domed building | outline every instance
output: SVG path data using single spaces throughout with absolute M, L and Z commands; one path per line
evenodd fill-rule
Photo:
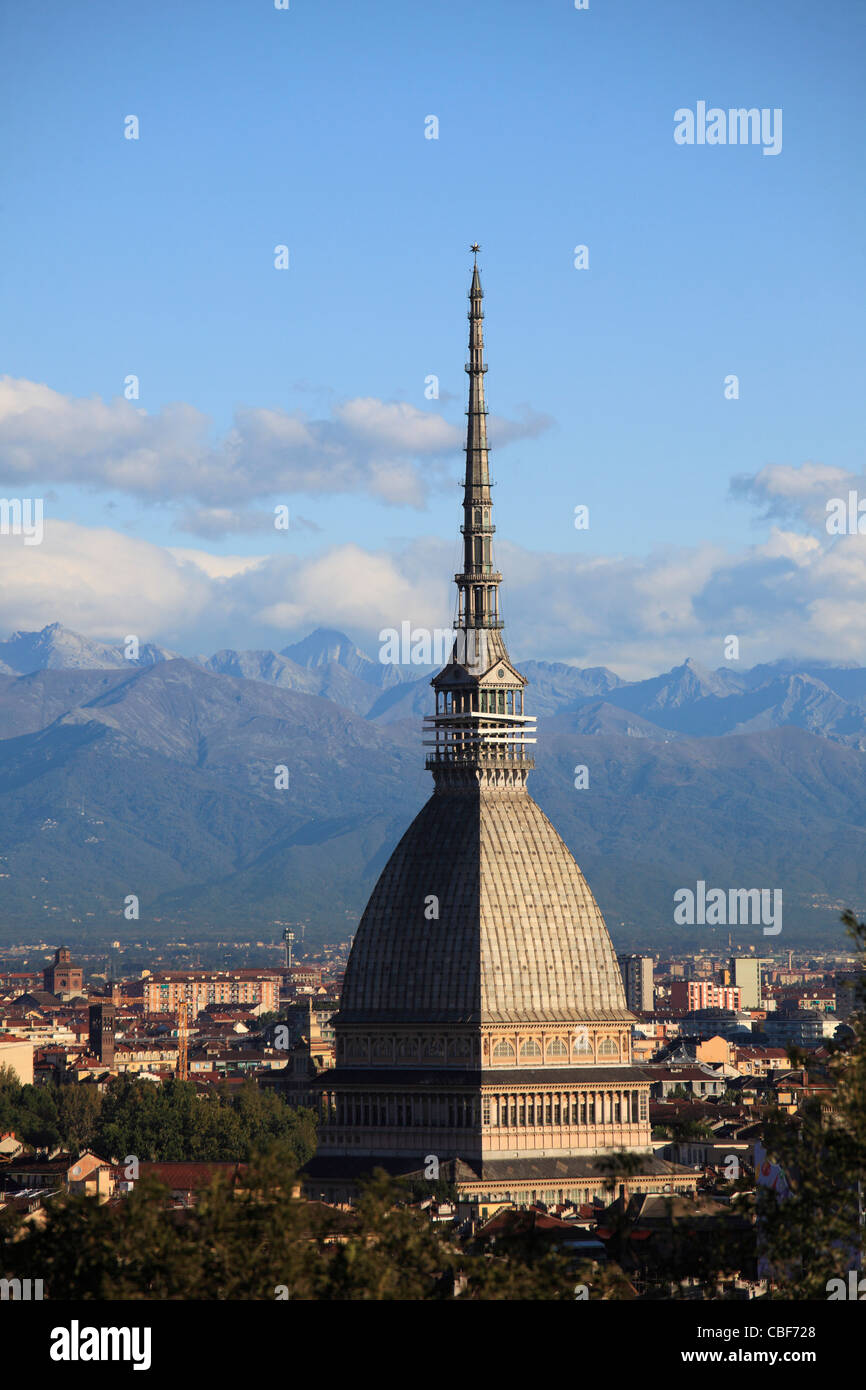
M 360 1176 L 379 1166 L 393 1173 L 450 1177 L 483 1214 L 486 1204 L 591 1200 L 605 1180 L 595 1161 L 603 1154 L 626 1149 L 646 1154 L 643 1174 L 630 1185 L 658 1190 L 660 1174 L 678 1171 L 651 1156 L 648 1073 L 631 1063 L 631 1022 L 616 956 L 599 907 L 571 852 L 527 791 L 536 721 L 523 709 L 527 680 L 509 661 L 499 603 L 500 573 L 495 569 L 484 385 L 482 288 L 476 258 L 470 290 L 469 389 L 461 571 L 457 575 L 456 642 L 448 663 L 432 681 L 436 710 L 426 721 L 433 794 L 400 841 L 378 880 L 354 938 L 339 1011 L 335 1016 L 336 1067 L 322 1075 L 318 1155 L 308 1167 L 311 1191 L 345 1199 Z

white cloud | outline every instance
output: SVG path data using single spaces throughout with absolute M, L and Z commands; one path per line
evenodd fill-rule
M 204 535 L 251 529 L 251 517 L 239 505 L 264 497 L 288 498 L 292 494 L 364 493 L 390 505 L 423 508 L 429 489 L 445 477 L 447 456 L 459 456 L 463 430 L 440 415 L 406 403 L 360 398 L 335 404 L 328 419 L 313 420 L 300 413 L 258 408 L 239 409 L 224 439 L 213 441 L 209 419 L 189 404 L 171 404 L 152 415 L 127 400 L 78 399 L 64 396 L 46 385 L 7 377 L 0 379 L 0 469 L 10 485 L 52 481 L 115 490 L 154 502 L 197 501 L 204 511 L 187 513 L 187 520 Z M 502 423 L 502 442 L 536 433 L 545 426 L 544 418 L 530 414 L 521 422 Z
M 825 528 L 828 499 L 847 495 L 849 488 L 860 488 L 861 494 L 866 494 L 866 480 L 841 468 L 809 461 L 799 466 L 773 464 L 767 466 L 754 475 L 738 475 L 731 480 L 730 489 L 732 496 L 750 501 L 763 508 L 762 518 L 799 522 L 815 528 Z
M 0 628 L 35 630 L 57 620 L 81 634 L 120 638 L 130 632 L 149 639 L 157 632 L 175 630 L 191 634 L 213 601 L 212 582 L 199 567 L 187 564 L 160 547 L 108 528 L 88 528 L 55 519 L 46 520 L 44 540 L 40 546 L 24 547 L 16 536 L 0 539 Z
M 408 621 L 414 626 L 447 627 L 453 615 L 453 541 L 429 537 L 390 551 L 345 544 L 306 557 L 280 550 L 261 556 L 219 556 L 202 547 L 164 548 L 108 528 L 89 528 L 48 518 L 43 545 L 25 547 L 20 537 L 0 537 L 0 629 L 36 629 L 56 620 L 90 637 L 117 639 L 130 632 L 186 652 L 285 645 L 318 625 L 345 629 L 373 654 L 380 630 Z M 691 656 L 710 666 L 723 664 L 723 638 L 732 633 L 740 636 L 742 667 L 790 654 L 862 662 L 866 644 L 866 536 L 831 537 L 776 527 L 764 542 L 730 553 L 714 546 L 668 547 L 643 557 L 536 553 L 505 542 L 497 546 L 497 561 L 506 576 L 502 606 L 514 657 L 569 661 L 581 666 L 608 665 L 627 678 L 654 674 Z
M 205 551 L 171 547 L 164 552 L 172 556 L 181 563 L 194 566 L 211 579 L 226 579 L 255 570 L 267 563 L 267 557 L 255 556 L 232 556 L 218 555 Z
M 276 528 L 274 510 L 265 508 L 258 510 L 221 507 L 189 508 L 179 515 L 172 529 L 211 540 L 219 540 L 229 535 L 248 534 L 273 535 Z M 317 533 L 322 529 L 316 522 L 290 511 L 289 525 L 278 533 L 306 531 Z

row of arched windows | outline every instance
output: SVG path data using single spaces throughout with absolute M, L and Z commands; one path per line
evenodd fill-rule
M 602 1037 L 599 1042 L 596 1054 L 597 1058 L 620 1059 L 620 1048 L 618 1040 L 612 1037 Z M 567 1040 L 561 1037 L 555 1037 L 547 1041 L 546 1052 L 547 1058 L 567 1058 L 569 1054 Z M 514 1060 L 517 1055 L 514 1045 L 507 1039 L 503 1038 L 496 1043 L 492 1053 L 493 1059 L 501 1061 Z M 521 1059 L 543 1058 L 545 1054 L 539 1041 L 534 1038 L 528 1038 L 520 1045 L 519 1054 Z M 593 1050 L 589 1036 L 580 1034 L 573 1040 L 572 1056 L 593 1057 Z
M 388 1060 L 394 1055 L 399 1060 L 415 1058 L 433 1059 L 446 1057 L 446 1040 L 445 1036 L 406 1038 L 350 1037 L 337 1040 L 337 1054 L 348 1059 L 372 1058 Z M 519 1044 L 519 1054 L 513 1041 L 503 1036 L 492 1044 L 492 1060 L 498 1062 L 513 1062 L 519 1057 L 521 1061 L 560 1061 L 569 1059 L 569 1037 L 555 1035 L 544 1042 L 544 1038 L 528 1037 Z M 595 1052 L 589 1032 L 579 1032 L 572 1039 L 571 1056 L 587 1060 L 596 1059 L 610 1061 L 627 1058 L 627 1045 L 611 1035 L 600 1037 Z M 448 1037 L 447 1042 L 447 1058 L 468 1058 L 473 1050 L 468 1037 Z

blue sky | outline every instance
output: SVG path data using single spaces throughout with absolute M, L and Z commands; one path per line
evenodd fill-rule
M 0 415 L 0 487 L 5 495 L 46 496 L 46 541 L 24 552 L 17 537 L 0 537 L 8 578 L 0 626 L 30 627 L 55 618 L 98 637 L 134 630 L 192 651 L 215 645 L 282 645 L 322 622 L 364 639 L 403 619 L 447 623 L 457 526 L 470 240 L 481 241 L 496 497 L 507 618 L 523 653 L 649 673 L 691 655 L 719 665 L 721 633 L 743 633 L 745 665 L 798 651 L 860 661 L 866 626 L 858 614 L 863 538 L 829 544 L 821 523 L 824 497 L 863 478 L 865 9 L 858 3 L 602 3 L 413 3 L 292 0 L 288 12 L 264 2 L 34 7 L 10 0 L 2 30 L 2 374 L 49 391 L 8 388 Z M 783 150 L 676 145 L 673 112 L 697 105 L 783 109 Z M 276 537 L 267 520 L 276 502 L 289 504 L 297 528 Z M 304 422 L 303 446 L 285 442 L 284 421 Z M 128 374 L 139 376 L 140 400 L 119 403 Z M 575 504 L 590 506 L 590 530 L 574 531 Z M 589 246 L 589 270 L 573 268 L 575 245 Z M 276 244 L 289 246 L 290 269 L 274 269 Z M 440 400 L 424 399 L 427 375 L 440 377 Z M 139 116 L 140 139 L 124 139 L 126 115 Z M 739 400 L 724 399 L 727 374 L 739 376 Z M 424 139 L 426 116 L 438 117 L 439 139 Z

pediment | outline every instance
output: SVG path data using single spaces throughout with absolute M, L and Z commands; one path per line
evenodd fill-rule
M 526 678 L 514 668 L 508 660 L 501 660 L 491 664 L 483 674 L 477 677 L 479 684 L 498 686 L 504 684 L 510 684 L 527 685 Z

